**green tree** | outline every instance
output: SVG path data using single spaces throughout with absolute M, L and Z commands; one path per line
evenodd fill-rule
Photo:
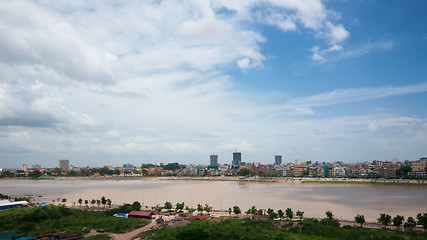
M 284 213 L 280 208 L 277 212 L 280 219 L 283 219 L 284 215 Z
M 380 223 L 385 226 L 384 227 L 386 230 L 387 226 L 388 225 L 391 223 L 391 216 L 387 214 L 383 213 L 381 213 L 380 216 L 381 217 L 377 219 L 379 223 Z
M 297 210 L 296 214 L 302 221 L 304 214 L 304 212 L 302 211 Z
M 255 214 L 253 215 L 257 214 L 257 210 L 255 206 L 253 206 L 244 213 L 249 214 Z
M 326 211 L 325 213 L 328 219 L 333 219 L 333 213 L 330 211 Z
M 176 203 L 176 209 L 179 210 L 183 210 L 185 205 L 183 201 L 182 203 Z
M 105 208 L 106 203 L 107 205 L 107 201 L 105 197 L 106 196 L 102 196 L 101 199 L 101 203 L 104 207 Z
M 81 197 L 80 199 L 79 197 L 78 202 L 80 205 L 80 207 L 83 201 Z
M 94 207 L 94 205 L 96 202 L 96 200 L 94 199 L 91 200 L 92 207 Z
M 164 208 L 169 210 L 173 208 L 173 206 L 171 202 L 167 201 L 166 203 L 165 201 Z
M 97 199 L 96 202 L 98 206 L 99 207 L 101 203 L 101 200 Z
M 250 170 L 246 168 L 242 168 L 238 173 L 239 176 L 245 176 L 250 175 Z
M 237 206 L 233 206 L 233 213 L 237 215 L 241 213 L 241 209 Z
M 417 223 L 413 217 L 408 217 L 408 218 L 404 225 L 406 227 L 404 228 L 409 228 L 409 230 L 412 230 L 415 226 L 416 228 Z
M 286 215 L 289 219 L 293 219 L 293 212 L 291 208 L 287 208 L 285 211 Z
M 400 227 L 404 221 L 404 216 L 398 215 L 396 216 L 392 219 L 393 225 L 397 227 L 398 231 L 400 228 Z
M 66 200 L 68 199 L 64 198 L 63 197 L 62 202 L 65 207 L 65 203 L 68 201 Z
M 230 206 L 228 210 L 229 216 L 231 216 L 232 210 Z
M 110 209 L 111 207 L 112 202 L 111 199 L 107 199 L 107 204 L 109 207 Z
M 422 213 L 424 214 L 418 213 L 417 215 L 418 225 L 422 225 L 424 229 L 427 229 L 427 213 Z
M 29 173 L 29 177 L 33 178 L 37 178 L 43 175 L 42 174 L 38 169 L 35 170 L 33 170 L 33 171 Z
M 359 215 L 359 214 L 354 217 L 354 218 L 357 223 L 359 223 L 361 228 L 362 228 L 364 223 L 366 222 L 365 219 L 364 215 Z
M 141 208 L 141 203 L 138 201 L 134 201 L 132 204 L 132 210 L 139 211 Z
M 202 205 L 200 204 L 197 205 L 197 210 L 200 212 L 202 212 L 204 209 Z
M 90 201 L 86 200 L 84 201 L 86 206 L 88 207 L 89 202 Z
M 207 204 L 205 204 L 204 209 L 208 214 L 212 211 L 212 207 Z

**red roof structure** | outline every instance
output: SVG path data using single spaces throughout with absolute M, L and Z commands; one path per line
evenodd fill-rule
M 128 217 L 132 218 L 136 218 L 149 219 L 155 214 L 149 211 L 131 211 L 128 215 Z

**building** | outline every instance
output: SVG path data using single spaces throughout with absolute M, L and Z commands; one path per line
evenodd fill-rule
M 0 210 L 4 210 L 6 209 L 20 207 L 29 205 L 27 201 L 19 201 L 11 202 L 8 200 L 0 200 Z
M 422 157 L 424 158 L 420 158 L 418 161 L 414 161 L 410 162 L 410 164 L 413 172 L 414 171 L 425 171 L 427 168 L 427 159 L 426 157 Z
M 59 168 L 65 171 L 68 171 L 69 169 L 69 160 L 59 160 Z
M 282 163 L 282 156 L 280 155 L 276 155 L 275 158 L 275 165 L 281 165 Z
M 240 167 L 241 163 L 241 153 L 239 152 L 234 152 L 233 155 L 232 166 L 236 168 Z
M 32 165 L 31 169 L 34 169 L 41 170 L 42 168 L 40 164 L 35 164 L 33 165 Z
M 210 155 L 210 166 L 218 166 L 218 155 L 212 154 L 214 155 Z
M 28 169 L 27 164 L 23 164 L 22 166 L 22 170 L 25 171 L 29 170 Z
M 153 213 L 149 211 L 132 211 L 128 214 L 128 218 L 134 218 L 147 219 L 151 219 L 154 214 L 155 213 Z

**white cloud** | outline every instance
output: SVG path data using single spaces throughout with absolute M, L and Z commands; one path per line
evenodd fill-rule
M 249 143 L 249 142 L 245 140 L 241 140 L 240 142 L 231 143 L 218 146 L 217 148 L 219 149 L 235 151 L 243 151 L 250 152 L 254 151 L 253 145 Z
M 312 109 L 304 107 L 299 107 L 295 108 L 292 112 L 291 110 L 290 113 L 292 115 L 313 115 L 314 113 L 314 111 Z
M 374 88 L 343 89 L 339 89 L 333 91 L 301 98 L 297 98 L 289 101 L 283 105 L 275 107 L 275 109 L 293 109 L 297 107 L 313 107 L 326 106 L 349 103 L 358 102 L 374 99 L 407 94 L 418 93 L 427 91 L 427 83 L 422 83 L 420 84 L 411 85 L 403 86 L 393 86 Z

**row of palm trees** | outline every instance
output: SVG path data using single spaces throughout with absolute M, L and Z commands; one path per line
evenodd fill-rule
M 96 203 L 98 205 L 98 208 L 101 204 L 105 207 L 107 204 L 109 207 L 110 208 L 112 204 L 112 203 L 111 199 L 106 199 L 105 196 L 102 196 L 101 199 L 93 199 L 89 201 L 88 199 L 84 200 L 81 198 L 78 199 L 78 202 L 80 206 L 81 206 L 83 202 L 88 207 L 89 202 L 93 208 Z

